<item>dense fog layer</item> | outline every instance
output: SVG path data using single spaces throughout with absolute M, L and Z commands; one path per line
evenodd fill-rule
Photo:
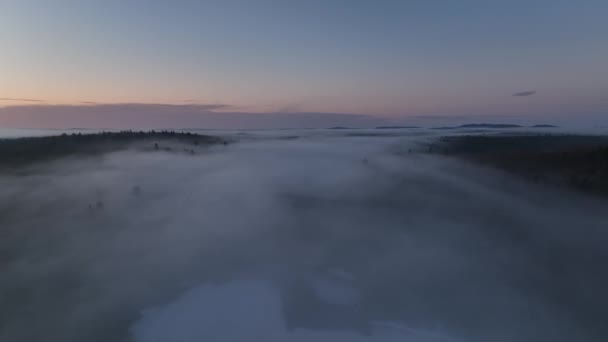
M 299 132 L 231 134 L 232 144 L 198 149 L 195 155 L 132 149 L 89 158 L 59 160 L 50 164 L 33 166 L 26 172 L 0 176 L 0 341 L 12 341 L 454 341 L 605 341 L 608 335 L 604 314 L 608 298 L 605 266 L 608 219 L 605 200 L 526 183 L 499 172 L 441 156 L 418 153 L 418 142 L 435 138 L 426 134 L 385 134 L 374 136 L 343 131 L 316 135 Z

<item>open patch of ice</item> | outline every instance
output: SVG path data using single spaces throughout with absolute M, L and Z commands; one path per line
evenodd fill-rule
M 302 342 L 306 341 L 326 342 L 454 342 L 454 340 L 441 335 L 413 330 L 396 323 L 374 324 L 373 334 L 367 335 L 346 331 L 315 331 L 300 329 L 287 331 L 282 313 L 280 292 L 268 281 L 245 281 L 220 285 L 207 285 L 198 287 L 182 295 L 173 302 L 164 306 L 144 311 L 143 317 L 132 326 L 132 334 L 136 342 L 157 342 L 226 341 Z

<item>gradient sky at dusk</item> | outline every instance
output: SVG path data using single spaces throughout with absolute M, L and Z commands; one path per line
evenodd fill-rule
M 608 1 L 596 0 L 567 1 L 563 0 L 497 1 L 480 0 L 414 1 L 132 1 L 4 0 L 0 2 L 0 108 L 0 126 L 43 126 L 41 116 L 52 126 L 121 126 L 120 116 L 113 112 L 121 104 L 144 104 L 128 124 L 133 126 L 149 109 L 160 115 L 166 110 L 149 104 L 167 104 L 171 116 L 183 109 L 195 117 L 199 114 L 286 113 L 343 113 L 362 114 L 402 120 L 409 117 L 472 116 L 584 117 L 601 120 L 608 111 Z M 102 119 L 77 122 L 79 108 L 89 120 L 96 114 Z M 209 125 L 204 122 L 177 120 L 174 125 Z M 68 104 L 71 114 L 56 114 Z

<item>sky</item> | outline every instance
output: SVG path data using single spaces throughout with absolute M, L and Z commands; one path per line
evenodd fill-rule
M 340 122 L 361 124 L 385 122 L 403 122 L 436 118 L 525 118 L 530 121 L 565 119 L 607 123 L 608 98 L 608 2 L 601 0 L 547 0 L 347 1 L 188 1 L 0 0 L 0 127 L 159 126 L 255 127 L 260 126 L 314 126 Z M 290 115 L 291 121 L 269 119 L 277 114 Z M 164 116 L 151 125 L 148 116 Z M 220 113 L 235 119 L 224 122 Z M 121 120 L 122 113 L 128 114 L 128 120 Z M 327 114 L 327 122 L 317 118 Z

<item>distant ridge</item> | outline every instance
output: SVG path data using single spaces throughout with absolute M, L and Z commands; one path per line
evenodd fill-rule
M 432 129 L 439 129 L 446 130 L 450 129 L 469 128 L 492 128 L 496 129 L 513 128 L 520 128 L 524 126 L 522 126 L 514 124 L 496 124 L 480 123 L 477 123 L 473 124 L 465 124 L 458 126 L 457 126 L 436 127 Z
M 536 124 L 538 125 L 534 125 L 530 127 L 537 128 L 556 128 L 559 126 L 547 124 Z
M 433 127 L 432 129 L 448 130 L 450 129 L 471 128 L 484 128 L 499 129 L 522 128 L 528 127 L 537 128 L 552 128 L 559 127 L 554 125 L 544 124 L 539 124 L 531 126 L 525 126 L 514 124 L 501 124 L 479 123 L 475 123 L 471 124 L 465 124 L 458 126 Z
M 417 128 L 421 128 L 417 126 L 378 126 L 374 128 L 377 129 L 402 129 Z
M 466 124 L 458 126 L 457 128 L 518 128 L 522 127 L 522 126 L 514 124 L 496 124 L 480 123 L 478 124 Z

